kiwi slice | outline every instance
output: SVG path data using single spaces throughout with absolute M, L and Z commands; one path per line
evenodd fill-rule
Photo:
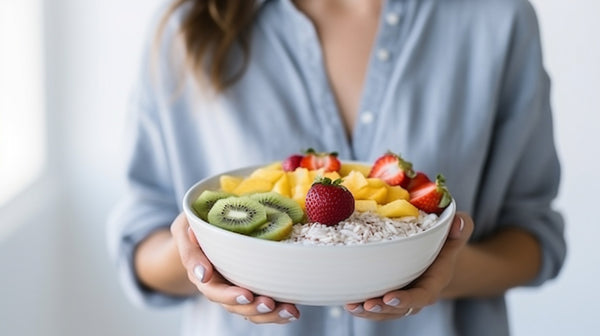
M 267 221 L 255 230 L 250 233 L 251 236 L 262 239 L 278 241 L 282 240 L 288 237 L 292 230 L 293 226 L 293 222 L 289 215 L 286 213 L 271 209 L 267 208 L 266 212 L 267 214 Z
M 249 196 L 251 198 L 257 201 L 262 204 L 266 207 L 282 212 L 286 213 L 292 219 L 293 223 L 298 223 L 303 221 L 305 215 L 303 210 L 297 202 L 291 199 L 276 192 L 265 192 L 261 193 L 256 193 Z
M 233 194 L 219 191 L 205 190 L 200 195 L 192 204 L 192 207 L 198 216 L 203 220 L 207 221 L 208 213 L 213 206 L 218 200 L 229 197 L 234 196 Z
M 267 219 L 265 207 L 256 201 L 247 197 L 230 197 L 221 199 L 216 202 L 208 213 L 208 222 L 214 225 L 230 231 L 247 234 L 255 230 L 267 221 Z

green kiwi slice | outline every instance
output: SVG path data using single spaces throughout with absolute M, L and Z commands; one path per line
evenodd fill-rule
M 282 240 L 288 237 L 292 230 L 293 226 L 293 222 L 289 215 L 286 213 L 274 210 L 267 208 L 266 212 L 267 214 L 267 221 L 255 230 L 250 233 L 251 236 L 262 239 L 278 241 Z
M 230 231 L 245 234 L 252 232 L 266 222 L 267 219 L 265 207 L 258 202 L 247 197 L 231 197 L 221 199 L 216 202 L 208 213 L 208 222 L 214 225 Z
M 208 213 L 213 206 L 218 200 L 229 197 L 234 196 L 233 194 L 225 192 L 220 191 L 204 190 L 200 195 L 192 204 L 192 207 L 198 216 L 206 222 L 208 218 Z
M 262 193 L 256 193 L 249 196 L 251 198 L 257 201 L 262 204 L 266 207 L 282 212 L 287 213 L 292 220 L 294 224 L 298 223 L 303 221 L 305 215 L 303 210 L 297 202 L 276 192 L 264 192 Z

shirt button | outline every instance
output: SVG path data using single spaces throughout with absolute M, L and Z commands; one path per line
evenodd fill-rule
M 386 22 L 390 25 L 394 26 L 398 24 L 399 20 L 399 18 L 398 14 L 394 13 L 390 13 L 386 15 Z
M 372 112 L 368 111 L 361 113 L 360 120 L 363 124 L 369 124 L 373 122 L 374 118 L 374 116 Z
M 390 57 L 390 52 L 386 49 L 382 48 L 377 51 L 377 56 L 380 61 L 387 61 Z
M 332 307 L 331 309 L 330 307 L 329 313 L 332 318 L 337 318 L 341 317 L 342 313 L 342 309 L 339 307 Z

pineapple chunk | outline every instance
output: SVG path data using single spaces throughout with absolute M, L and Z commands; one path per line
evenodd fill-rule
M 398 217 L 411 216 L 418 217 L 419 213 L 418 209 L 410 203 L 403 199 L 399 199 L 387 204 L 378 207 L 377 212 L 380 215 L 386 217 Z
M 349 175 L 352 171 L 358 172 L 359 173 L 366 177 L 370 174 L 371 166 L 362 164 L 346 163 L 342 163 L 339 173 L 342 177 Z
M 222 191 L 228 192 L 232 193 L 235 188 L 243 181 L 242 177 L 233 176 L 229 175 L 223 175 L 221 176 L 220 177 L 220 187 Z
M 340 174 L 338 172 L 334 171 L 332 172 L 326 172 L 322 175 L 325 177 L 329 178 L 333 181 L 334 181 L 341 178 Z
M 273 187 L 273 182 L 264 179 L 258 178 L 250 178 L 250 177 L 243 180 L 233 191 L 234 194 L 239 195 L 250 193 L 271 191 Z
M 389 188 L 388 186 L 388 191 L 387 198 L 385 203 L 389 203 L 399 199 L 409 200 L 409 192 L 405 189 L 400 186 L 390 186 Z
M 355 171 L 351 171 L 343 180 L 342 184 L 356 197 L 358 192 L 363 188 L 368 186 L 368 182 L 366 178 L 359 172 Z
M 289 179 L 287 174 L 283 174 L 276 182 L 273 187 L 272 191 L 276 192 L 282 195 L 287 197 L 291 197 L 291 193 Z
M 378 207 L 377 201 L 373 200 L 355 200 L 355 210 L 361 212 L 371 211 L 376 212 Z
M 274 183 L 285 173 L 281 170 L 275 170 L 263 168 L 259 168 L 250 174 L 249 178 L 256 178 L 266 180 L 272 183 Z
M 375 200 L 379 204 L 385 204 L 387 197 L 388 190 L 386 186 L 380 187 L 374 187 L 366 186 L 357 191 L 355 195 L 355 199 L 364 200 Z

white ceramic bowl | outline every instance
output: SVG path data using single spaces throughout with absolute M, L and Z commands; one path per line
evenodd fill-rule
M 336 246 L 321 246 L 294 244 L 263 240 L 227 231 L 205 222 L 195 215 L 191 207 L 192 202 L 205 190 L 219 190 L 219 175 L 202 180 L 189 189 L 183 200 L 184 211 L 202 249 L 217 270 L 232 283 L 250 290 L 255 293 L 271 297 L 277 301 L 320 306 L 341 305 L 381 296 L 389 291 L 403 287 L 422 274 L 433 261 L 439 252 L 445 240 L 455 213 L 455 205 L 454 200 L 441 215 L 436 225 L 428 230 L 403 239 L 360 245 Z M 259 166 L 255 166 L 230 171 L 222 174 L 241 176 L 247 176 Z

